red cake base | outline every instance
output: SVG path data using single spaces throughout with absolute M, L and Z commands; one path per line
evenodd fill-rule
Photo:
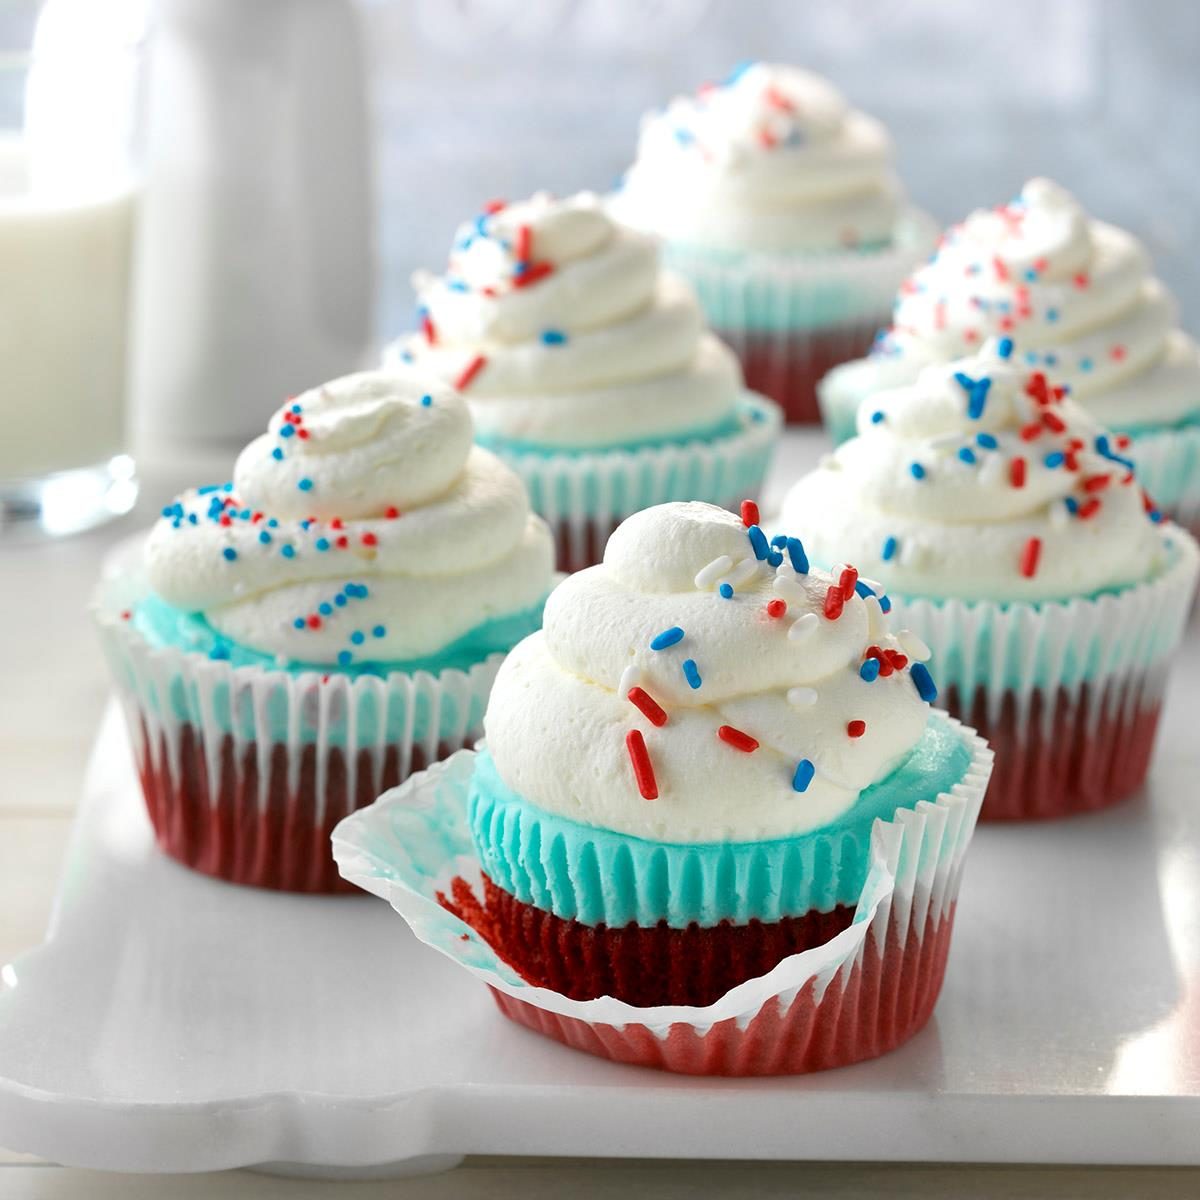
M 854 907 L 839 906 L 829 913 L 814 912 L 775 923 L 752 922 L 739 926 L 727 921 L 711 928 L 672 929 L 663 921 L 650 929 L 631 924 L 617 930 L 561 918 L 515 898 L 484 875 L 484 895 L 481 902 L 461 877 L 452 882 L 452 897 L 438 896 L 443 906 L 477 930 L 526 981 L 581 1001 L 608 995 L 642 1008 L 663 1005 L 707 1006 L 741 983 L 768 973 L 784 958 L 827 942 L 852 924 Z
M 402 782 L 400 754 L 396 747 L 386 748 L 381 770 L 374 769 L 372 756 L 365 750 L 359 752 L 352 786 L 345 753 L 337 746 L 327 751 L 324 783 L 319 782 L 316 747 L 307 745 L 293 771 L 289 749 L 277 743 L 270 752 L 264 806 L 260 807 L 258 750 L 255 742 L 237 748 L 231 736 L 224 736 L 217 755 L 218 777 L 215 802 L 209 796 L 209 768 L 203 739 L 191 723 L 181 726 L 177 758 L 173 758 L 165 735 L 155 747 L 144 724 L 137 767 L 146 804 L 159 847 L 172 858 L 194 870 L 235 883 L 280 890 L 314 893 L 347 893 L 359 890 L 340 877 L 331 854 L 330 837 L 333 827 L 350 812 L 373 802 L 380 794 Z M 414 745 L 409 775 L 430 765 L 424 750 Z M 448 757 L 456 747 L 438 745 L 436 758 Z
M 830 370 L 844 362 L 865 356 L 870 349 L 878 327 L 873 323 L 838 327 L 816 331 L 799 331 L 792 339 L 778 333 L 718 332 L 737 352 L 748 388 L 772 398 L 782 406 L 787 424 L 814 424 L 821 420 L 816 391 L 817 384 Z
M 998 718 L 991 717 L 984 689 L 977 689 L 972 704 L 965 708 L 956 686 L 950 685 L 944 693 L 946 709 L 954 716 L 976 729 L 995 751 L 995 765 L 980 815 L 983 820 L 1021 820 L 1055 818 L 1100 809 L 1126 799 L 1141 787 L 1149 767 L 1160 710 L 1158 693 L 1144 695 L 1145 679 L 1117 681 L 1099 693 L 1085 684 L 1074 697 L 1061 689 L 1052 695 L 1036 690 L 1024 715 L 1020 715 L 1014 694 L 1005 695 Z

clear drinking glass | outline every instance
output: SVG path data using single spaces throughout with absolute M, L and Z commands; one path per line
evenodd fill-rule
M 131 509 L 138 493 L 134 465 L 126 451 L 127 369 L 135 222 L 138 205 L 144 9 L 140 0 L 46 0 L 42 3 L 0 2 L 0 536 L 27 533 L 62 534 L 81 530 Z

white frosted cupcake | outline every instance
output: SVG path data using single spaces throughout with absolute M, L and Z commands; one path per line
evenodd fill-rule
M 609 205 L 622 222 L 662 238 L 667 264 L 690 279 L 715 330 L 739 352 L 749 386 L 781 402 L 790 421 L 817 421 L 815 384 L 832 366 L 866 352 L 876 331 L 886 322 L 892 295 L 903 278 L 931 249 L 936 226 L 910 207 L 892 166 L 893 146 L 885 127 L 873 117 L 856 110 L 824 79 L 794 67 L 748 62 L 718 85 L 708 85 L 643 118 L 636 159 Z
M 1055 816 L 1113 803 L 1139 788 L 1148 769 L 1168 665 L 1182 635 L 1199 563 L 1195 542 L 1186 532 L 1165 522 L 1138 485 L 1132 465 L 1107 433 L 1042 373 L 1023 367 L 1020 353 L 1008 338 L 990 343 L 975 357 L 923 368 L 913 384 L 875 393 L 858 410 L 858 433 L 790 491 L 782 521 L 802 535 L 816 562 L 842 554 L 885 587 L 899 619 L 933 648 L 939 664 L 943 702 L 950 711 L 980 729 L 996 751 L 996 770 L 983 813 L 992 818 Z
M 573 571 L 598 560 L 611 529 L 628 514 L 662 501 L 696 499 L 728 506 L 760 490 L 781 419 L 776 405 L 746 391 L 734 354 L 706 329 L 694 295 L 682 280 L 660 271 L 654 240 L 617 226 L 590 193 L 559 200 L 543 193 L 521 204 L 495 205 L 458 231 L 445 275 L 416 275 L 421 331 L 390 346 L 387 360 L 415 362 L 460 389 L 473 411 L 478 441 L 506 460 L 528 485 L 534 508 L 546 518 L 557 538 L 560 568 Z
M 100 632 L 125 710 L 147 806 L 161 847 L 189 867 L 239 883 L 310 892 L 343 889 L 329 853 L 328 833 L 340 818 L 416 771 L 477 738 L 489 689 L 505 652 L 538 626 L 552 575 L 552 542 L 515 475 L 490 453 L 472 445 L 472 424 L 461 397 L 426 374 L 407 369 L 347 376 L 289 400 L 238 457 L 231 483 L 191 489 L 166 507 L 148 539 L 141 572 L 102 583 L 95 605 Z
M 822 382 L 820 392 L 825 419 L 836 443 L 853 434 L 858 403 L 881 389 L 913 382 L 922 367 L 974 352 L 990 336 L 1013 336 L 1023 366 L 1046 371 L 1071 389 L 1071 397 L 1116 435 L 1113 446 L 1136 461 L 1140 482 L 1168 516 L 1195 529 L 1200 523 L 1200 349 L 1177 325 L 1176 304 L 1153 271 L 1146 249 L 1129 233 L 1089 217 L 1068 191 L 1046 179 L 1034 179 L 1010 204 L 977 212 L 947 231 L 934 258 L 901 286 L 891 325 L 867 358 L 839 367 Z

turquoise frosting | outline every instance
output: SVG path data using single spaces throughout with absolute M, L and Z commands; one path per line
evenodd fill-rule
M 476 442 L 492 451 L 540 455 L 548 457 L 559 455 L 577 456 L 605 451 L 635 451 L 643 448 L 694 443 L 709 443 L 737 434 L 743 426 L 742 417 L 735 415 L 711 425 L 650 438 L 617 440 L 611 443 L 584 447 L 545 447 L 537 443 L 502 437 L 477 435 Z
M 741 925 L 753 920 L 768 922 L 858 903 L 870 866 L 870 836 L 874 822 L 946 792 L 963 779 L 972 761 L 971 748 L 963 733 L 935 714 L 914 749 L 885 779 L 864 790 L 849 811 L 822 828 L 795 837 L 747 843 L 669 843 L 647 840 L 584 824 L 543 811 L 504 785 L 486 748 L 478 754 L 468 799 L 468 821 L 482 868 L 497 885 L 527 904 L 588 925 L 651 927 L 664 919 L 670 927 L 711 926 L 727 920 Z

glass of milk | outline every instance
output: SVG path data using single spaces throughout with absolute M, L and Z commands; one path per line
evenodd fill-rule
M 133 463 L 126 451 L 127 358 L 135 221 L 138 207 L 143 13 L 140 1 L 48 0 L 42 4 L 0 5 L 0 538 L 23 533 L 62 534 L 80 530 L 130 510 L 138 494 Z

